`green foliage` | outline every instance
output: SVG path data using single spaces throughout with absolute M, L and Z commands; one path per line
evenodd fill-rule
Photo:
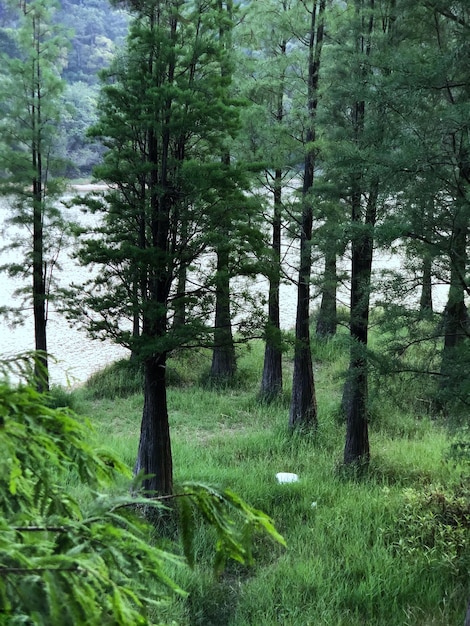
M 177 547 L 161 549 L 161 538 L 152 539 L 152 529 L 138 512 L 153 509 L 160 513 L 165 508 L 162 500 L 116 493 L 116 481 L 130 475 L 128 469 L 112 454 L 87 442 L 91 423 L 78 419 L 69 409 L 50 409 L 50 399 L 27 387 L 12 388 L 4 382 L 0 385 L 0 591 L 1 607 L 8 624 L 22 623 L 55 625 L 70 624 L 110 625 L 153 624 L 164 601 L 171 592 L 185 594 L 167 573 L 170 569 L 186 562 L 176 554 Z M 188 513 L 188 507 L 201 512 L 205 520 L 217 530 L 215 567 L 219 574 L 227 558 L 246 563 L 252 563 L 251 544 L 253 532 L 262 530 L 284 545 L 268 516 L 249 506 L 230 490 L 219 491 L 193 482 L 184 486 L 178 498 L 182 505 L 182 533 L 185 557 L 193 565 L 195 560 L 191 547 L 192 520 Z M 69 487 L 73 483 L 79 496 L 74 498 Z
M 84 489 L 102 490 L 108 488 L 117 473 L 129 474 L 126 469 L 112 454 L 94 449 L 86 443 L 87 423 L 80 424 L 68 410 L 48 409 L 40 395 L 28 387 L 13 389 L 3 384 L 0 389 L 0 411 L 2 422 L 0 437 L 1 478 L 0 507 L 2 531 L 1 550 L 0 591 L 4 613 L 11 616 L 10 623 L 55 624 L 71 623 L 114 624 L 148 623 L 144 614 L 157 599 L 147 596 L 144 576 L 153 575 L 163 584 L 176 588 L 164 575 L 164 563 L 175 558 L 148 544 L 148 528 L 132 512 L 135 503 L 128 497 L 109 497 L 97 491 L 90 492 L 90 502 L 85 506 L 69 495 L 66 487 L 68 476 L 76 474 Z
M 253 534 L 257 531 L 263 531 L 280 544 L 286 546 L 285 540 L 276 530 L 270 518 L 264 513 L 249 506 L 229 488 L 221 492 L 197 483 L 185 483 L 183 493 L 187 496 L 180 499 L 182 538 L 185 556 L 190 564 L 194 565 L 194 537 L 195 525 L 193 521 L 193 514 L 194 510 L 201 514 L 204 520 L 215 529 L 217 537 L 214 563 L 215 573 L 219 576 L 225 568 L 227 560 L 231 559 L 242 564 L 253 565 L 252 542 Z M 241 526 L 235 522 L 236 515 L 241 516 L 242 522 Z
M 389 538 L 396 552 L 406 553 L 416 559 L 420 559 L 430 566 L 444 570 L 448 568 L 457 579 L 466 580 L 470 566 L 469 538 L 470 534 L 470 490 L 464 486 L 453 489 L 445 488 L 441 485 L 430 485 L 423 490 L 408 488 L 403 493 L 403 504 L 394 530 Z

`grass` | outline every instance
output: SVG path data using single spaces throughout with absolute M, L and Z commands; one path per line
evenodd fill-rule
M 160 619 L 186 626 L 324 626 L 462 626 L 469 594 L 470 524 L 468 478 L 470 471 L 468 458 L 451 458 L 451 440 L 441 422 L 426 415 L 404 413 L 390 398 L 373 389 L 374 403 L 370 432 L 372 461 L 366 478 L 348 479 L 338 471 L 344 443 L 344 428 L 336 414 L 341 395 L 341 375 L 347 362 L 341 339 L 314 346 L 314 353 L 320 424 L 315 436 L 287 433 L 288 405 L 284 399 L 268 406 L 256 402 L 262 361 L 262 347 L 258 342 L 240 352 L 237 384 L 220 390 L 203 388 L 198 382 L 206 369 L 209 357 L 205 352 L 177 358 L 173 369 L 178 372 L 168 394 L 176 484 L 192 479 L 234 489 L 251 504 L 270 514 L 288 543 L 287 550 L 260 537 L 255 540 L 256 563 L 251 569 L 232 563 L 217 580 L 211 572 L 212 534 L 199 521 L 196 538 L 197 566 L 172 572 L 178 583 L 190 593 L 188 598 L 174 598 L 159 614 Z M 77 411 L 92 417 L 97 444 L 112 447 L 132 468 L 138 443 L 142 402 L 140 393 L 116 395 L 111 399 L 93 391 L 93 384 L 72 394 Z M 277 471 L 292 471 L 300 475 L 299 483 L 279 486 L 274 478 Z M 290 368 L 289 355 L 285 357 L 286 372 Z

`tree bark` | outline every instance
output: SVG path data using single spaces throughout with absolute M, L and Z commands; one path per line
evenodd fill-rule
M 325 253 L 325 266 L 322 290 L 322 297 L 316 327 L 316 334 L 318 338 L 323 339 L 331 337 L 336 334 L 337 326 L 337 306 L 336 302 L 337 288 L 337 258 L 334 246 L 329 246 Z
M 442 381 L 441 386 L 447 386 L 455 368 L 453 362 L 454 352 L 468 335 L 468 315 L 465 302 L 467 261 L 468 216 L 466 202 L 466 190 L 468 174 L 460 165 L 458 192 L 449 253 L 451 266 L 450 285 L 448 298 L 444 313 L 444 345 L 442 354 L 441 367 Z
M 172 456 L 167 405 L 166 384 L 166 358 L 164 354 L 144 360 L 144 403 L 138 452 L 134 471 L 136 475 L 142 471 L 145 477 L 142 483 L 144 489 L 159 495 L 168 495 L 172 493 L 173 487 L 172 464 Z
M 269 281 L 267 334 L 265 348 L 263 370 L 260 393 L 260 397 L 263 401 L 271 402 L 281 394 L 283 382 L 282 373 L 282 361 L 280 319 L 280 274 L 282 203 L 282 171 L 278 168 L 275 173 L 274 192 L 274 210 L 272 230 L 273 269 Z
M 343 407 L 346 417 L 346 436 L 344 452 L 344 465 L 359 464 L 363 466 L 368 465 L 370 454 L 368 432 L 368 369 L 367 358 L 368 330 L 374 235 L 373 230 L 375 223 L 378 192 L 378 183 L 369 194 L 364 222 L 362 223 L 361 193 L 360 186 L 357 180 L 352 196 L 352 223 L 356 225 L 352 245 L 350 335 L 351 339 L 350 360 L 348 375 L 343 392 Z M 364 112 L 364 103 L 358 103 L 358 114 L 362 116 Z
M 233 339 L 230 300 L 230 235 L 222 225 L 218 232 L 221 240 L 216 249 L 217 262 L 215 282 L 216 286 L 216 304 L 214 334 L 214 344 L 210 374 L 211 382 L 217 384 L 229 382 L 236 373 L 236 359 Z M 233 5 L 233 0 L 227 0 L 226 4 L 219 0 L 218 6 L 221 16 L 225 12 L 228 19 L 232 19 Z M 222 21 L 219 31 L 220 40 L 225 40 L 225 47 L 231 50 L 231 41 L 226 39 L 226 25 Z M 222 163 L 230 167 L 230 155 L 228 151 L 221 158 Z M 222 66 L 221 72 L 223 77 L 228 75 L 230 71 L 227 66 Z M 230 219 L 230 214 L 228 210 L 225 219 Z
M 379 186 L 379 179 L 368 181 L 368 196 L 366 206 L 362 206 L 362 199 L 366 190 L 363 171 L 359 170 L 353 174 L 351 182 L 351 216 L 352 232 L 351 245 L 352 263 L 351 268 L 350 361 L 347 379 L 344 386 L 342 403 L 346 418 L 346 434 L 343 461 L 346 466 L 351 465 L 365 467 L 369 464 L 370 453 L 368 433 L 368 361 L 367 354 L 371 280 L 374 239 L 374 229 L 377 217 L 377 206 Z M 371 38 L 374 27 L 374 17 L 372 12 L 367 16 L 363 16 L 361 20 L 363 30 L 357 38 L 356 51 L 359 55 L 369 56 L 371 52 Z M 359 149 L 363 140 L 365 124 L 365 100 L 359 100 L 354 105 L 353 114 L 354 141 Z M 367 68 L 361 63 L 361 79 L 365 81 Z M 356 10 L 360 16 L 363 9 L 362 2 L 356 2 Z M 368 3 L 371 10 L 374 6 L 374 1 Z
M 214 334 L 214 344 L 210 374 L 210 378 L 213 383 L 221 383 L 230 381 L 233 377 L 236 371 L 236 359 L 233 339 L 231 318 L 230 297 L 229 254 L 229 247 L 224 243 L 217 248 L 216 288 L 216 304 Z
M 35 44 L 35 61 L 32 68 L 32 94 L 31 116 L 33 140 L 31 154 L 34 177 L 32 182 L 33 192 L 33 306 L 35 341 L 35 349 L 40 352 L 35 369 L 35 380 L 38 391 L 49 391 L 49 379 L 47 349 L 47 335 L 46 331 L 47 319 L 46 304 L 47 300 L 44 257 L 44 235 L 43 222 L 44 218 L 43 195 L 43 174 L 41 130 L 42 120 L 42 98 L 40 28 L 39 18 L 33 16 L 33 33 Z
M 432 259 L 429 253 L 425 251 L 422 261 L 422 284 L 420 302 L 420 312 L 423 316 L 433 312 L 432 285 Z

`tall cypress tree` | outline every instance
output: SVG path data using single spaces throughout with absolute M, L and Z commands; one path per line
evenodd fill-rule
M 47 349 L 47 331 L 48 303 L 51 296 L 51 274 L 55 264 L 54 254 L 48 254 L 57 234 L 65 229 L 60 213 L 54 204 L 63 190 L 63 184 L 57 177 L 58 172 L 54 158 L 54 148 L 57 143 L 57 127 L 60 116 L 60 98 L 64 85 L 59 74 L 67 46 L 63 32 L 54 20 L 55 3 L 49 0 L 35 0 L 19 4 L 18 22 L 13 37 L 16 48 L 12 56 L 2 55 L 2 69 L 0 75 L 2 91 L 10 96 L 2 102 L 2 139 L 5 144 L 1 152 L 1 191 L 13 198 L 13 216 L 9 222 L 26 228 L 30 236 L 25 244 L 20 238 L 13 245 L 25 254 L 26 262 L 6 265 L 9 274 L 31 278 L 31 287 L 24 291 L 33 308 L 35 349 L 40 351 L 36 373 L 36 383 L 39 390 L 48 390 L 49 383 Z
M 351 260 L 350 283 L 350 356 L 346 383 L 343 392 L 343 407 L 347 424 L 343 463 L 367 465 L 369 457 L 368 416 L 369 352 L 368 341 L 371 297 L 374 293 L 373 272 L 373 253 L 379 239 L 385 248 L 393 234 L 392 229 L 387 232 L 388 202 L 391 192 L 391 159 L 397 138 L 393 105 L 386 90 L 389 73 L 386 59 L 393 40 L 395 14 L 395 1 L 355 0 L 347 3 L 346 11 L 339 9 L 334 24 L 335 33 L 326 55 L 329 62 L 325 78 L 332 87 L 325 95 L 326 122 L 324 159 L 322 163 L 329 181 L 335 180 L 338 201 L 349 211 L 348 220 L 343 222 L 350 248 Z
M 93 236 L 81 247 L 81 262 L 100 264 L 101 270 L 76 300 L 78 314 L 89 318 L 92 332 L 111 337 L 132 349 L 134 355 L 142 361 L 144 372 L 144 402 L 140 439 L 135 471 L 145 474 L 144 487 L 159 493 L 170 493 L 172 489 L 172 460 L 166 391 L 166 365 L 168 356 L 174 348 L 197 343 L 208 343 L 213 331 L 209 320 L 213 302 L 212 296 L 215 282 L 210 261 L 217 239 L 213 226 L 221 223 L 228 206 L 241 208 L 243 195 L 239 171 L 222 160 L 227 138 L 237 127 L 237 104 L 227 95 L 231 79 L 221 69 L 224 62 L 224 47 L 220 39 L 220 8 L 217 0 L 206 3 L 150 0 L 133 5 L 134 16 L 125 52 L 105 74 L 99 109 L 99 121 L 92 132 L 107 148 L 103 164 L 96 169 L 95 175 L 111 185 L 101 198 L 94 195 L 87 200 L 88 207 L 104 215 L 99 237 Z M 245 226 L 245 214 L 230 215 L 230 234 Z M 184 305 L 185 324 L 173 323 L 172 316 L 181 312 Z M 185 287 L 178 280 L 186 269 L 192 274 Z M 136 310 L 139 322 L 139 333 L 135 326 Z
M 309 12 L 308 51 L 307 73 L 308 79 L 304 169 L 301 202 L 300 231 L 300 254 L 295 335 L 295 346 L 292 391 L 289 419 L 290 428 L 304 427 L 311 428 L 317 426 L 317 410 L 310 340 L 310 294 L 312 230 L 313 224 L 312 193 L 317 152 L 315 143 L 317 127 L 318 92 L 320 65 L 324 34 L 324 25 L 326 5 L 325 0 L 314 0 Z
M 272 230 L 265 235 L 270 241 L 267 266 L 265 272 L 268 282 L 267 321 L 265 331 L 265 347 L 260 394 L 261 399 L 268 402 L 278 397 L 282 391 L 283 384 L 282 365 L 282 335 L 280 325 L 280 288 L 283 269 L 282 264 L 282 243 L 289 189 L 289 185 L 298 174 L 296 166 L 303 157 L 297 141 L 300 134 L 298 120 L 295 119 L 296 107 L 290 106 L 290 94 L 305 89 L 296 72 L 301 52 L 296 47 L 297 35 L 291 25 L 304 17 L 294 2 L 278 0 L 261 3 L 251 3 L 239 28 L 238 43 L 242 50 L 250 50 L 250 54 L 240 54 L 237 73 L 243 94 L 254 104 L 243 118 L 243 131 L 241 152 L 262 165 L 257 178 L 257 187 L 267 203 L 265 219 Z

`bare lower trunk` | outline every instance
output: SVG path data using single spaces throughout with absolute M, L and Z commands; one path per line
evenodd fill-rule
M 280 169 L 275 171 L 274 206 L 272 249 L 274 259 L 272 276 L 270 276 L 268 301 L 268 320 L 264 359 L 263 370 L 260 393 L 260 398 L 265 401 L 270 402 L 281 394 L 283 382 L 282 375 L 282 361 L 279 300 L 280 278 L 281 228 L 282 210 L 281 183 L 282 173 Z
M 452 239 L 452 247 L 450 251 L 451 270 L 449 294 L 444 313 L 444 345 L 441 364 L 441 387 L 447 388 L 455 372 L 455 357 L 456 351 L 468 335 L 469 326 L 467 310 L 465 300 L 465 280 L 467 268 L 467 239 L 468 227 L 466 213 L 466 207 L 457 207 L 453 226 Z
M 232 379 L 236 371 L 236 359 L 233 339 L 231 319 L 230 300 L 230 280 L 228 267 L 229 263 L 229 251 L 225 246 L 221 246 L 217 252 L 216 298 L 215 324 L 214 331 L 214 344 L 210 374 L 211 381 L 216 382 L 226 382 Z
M 368 383 L 366 363 L 363 359 L 358 359 L 350 364 L 349 392 L 347 419 L 347 436 L 344 451 L 344 461 L 345 465 L 354 463 L 367 464 L 369 460 L 369 450 L 368 427 L 367 413 Z
M 44 269 L 44 246 L 43 223 L 42 194 L 41 185 L 39 180 L 35 180 L 33 184 L 34 195 L 33 200 L 33 209 L 34 213 L 33 222 L 33 307 L 34 321 L 35 349 L 41 353 L 37 356 L 37 363 L 35 367 L 35 381 L 37 389 L 41 392 L 48 391 L 49 387 L 48 359 L 47 354 L 47 339 L 46 328 L 47 324 L 46 299 L 47 301 L 45 274 Z
M 322 289 L 322 296 L 320 308 L 316 326 L 316 336 L 321 339 L 330 337 L 336 335 L 337 323 L 337 306 L 336 302 L 337 280 L 337 265 L 336 252 L 333 246 L 325 252 L 325 267 L 323 284 Z
M 427 254 L 424 255 L 422 265 L 422 284 L 420 302 L 420 313 L 423 315 L 433 312 L 432 287 L 432 258 Z
M 368 388 L 367 353 L 369 306 L 369 295 L 371 274 L 372 252 L 372 239 L 366 236 L 361 244 L 353 241 L 352 257 L 351 304 L 351 322 L 350 326 L 351 344 L 351 354 L 348 375 L 343 394 L 343 408 L 345 409 L 347 426 L 344 453 L 344 465 L 357 464 L 366 465 L 369 460 L 368 417 Z
M 144 489 L 159 495 L 170 495 L 173 489 L 172 480 L 172 457 L 166 393 L 166 359 L 163 354 L 146 360 L 144 364 L 144 403 L 138 452 L 134 471 L 136 475 L 141 471 L 145 477 L 142 483 Z
M 370 191 L 364 218 L 362 218 L 361 191 L 358 179 L 353 182 L 352 205 L 352 223 L 357 226 L 352 242 L 351 297 L 350 328 L 351 343 L 348 376 L 343 393 L 343 407 L 346 417 L 346 435 L 344 453 L 344 465 L 354 464 L 367 466 L 370 455 L 368 432 L 368 361 L 367 355 L 371 281 L 374 237 L 373 230 L 376 220 L 378 189 L 377 182 Z M 363 103 L 357 103 L 358 116 L 363 116 Z

